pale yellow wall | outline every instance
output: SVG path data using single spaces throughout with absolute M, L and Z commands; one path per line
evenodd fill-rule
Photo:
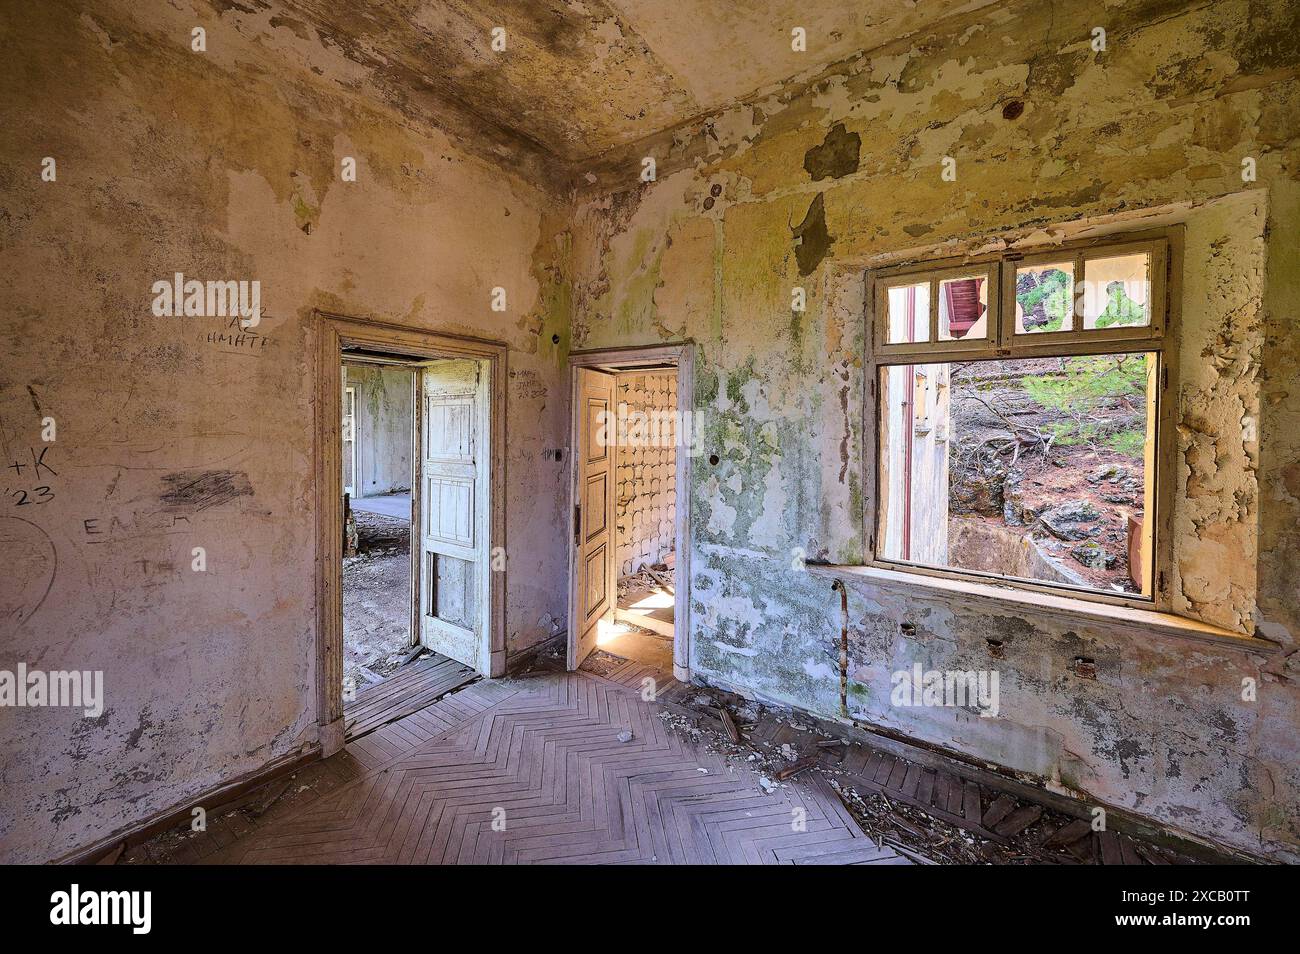
M 316 619 L 313 467 L 314 308 L 504 342 L 509 346 L 507 505 L 509 536 L 508 640 L 515 651 L 564 629 L 564 548 L 564 369 L 568 320 L 562 281 L 564 206 L 501 168 L 475 157 L 365 88 L 364 77 L 340 52 L 274 19 L 270 10 L 216 12 L 204 4 L 106 2 L 25 4 L 21 17 L 1 16 L 1 206 L 0 449 L 7 463 L 42 447 L 41 420 L 53 416 L 59 429 L 47 455 L 52 502 L 0 509 L 0 566 L 6 567 L 0 623 L 0 665 L 103 671 L 107 711 L 95 721 L 66 709 L 4 709 L 0 719 L 0 859 L 50 859 L 308 746 L 316 739 Z M 264 313 L 255 338 L 219 340 L 225 319 L 154 317 L 151 284 L 178 271 L 192 278 L 260 280 Z M 203 505 L 168 505 L 169 475 L 230 472 L 236 496 Z M 193 24 L 207 28 L 207 54 L 189 49 Z M 357 182 L 340 180 L 342 157 L 357 158 Z M 207 572 L 191 571 L 191 548 L 205 547 Z M 491 311 L 491 289 L 507 289 L 507 311 Z M 57 181 L 41 181 L 41 159 L 56 158 Z

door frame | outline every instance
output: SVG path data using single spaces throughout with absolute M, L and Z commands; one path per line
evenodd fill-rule
M 351 419 L 352 429 L 351 451 L 350 455 L 351 461 L 352 485 L 350 489 L 344 481 L 343 485 L 343 493 L 350 494 L 353 501 L 359 497 L 356 491 L 359 473 L 359 459 L 357 435 L 359 430 L 357 424 L 357 390 L 355 386 L 342 384 L 342 391 L 345 398 L 350 392 L 352 411 Z M 346 375 L 346 368 L 343 373 Z M 349 402 L 345 401 L 345 406 Z
M 507 346 L 504 342 L 453 335 L 313 309 L 313 324 L 317 331 L 314 453 L 315 471 L 317 637 L 315 649 L 316 668 L 317 722 L 324 756 L 342 749 L 344 738 L 344 706 L 340 690 L 343 677 L 342 569 L 343 509 L 332 502 L 342 500 L 341 422 L 342 410 L 342 380 L 339 371 L 347 349 L 374 356 L 425 361 L 443 358 L 472 358 L 488 362 L 490 527 L 488 554 L 506 551 L 506 444 Z M 480 673 L 489 677 L 504 675 L 506 659 L 506 570 L 489 570 L 488 579 L 491 624 L 484 635 L 485 651 L 480 654 Z M 412 633 L 418 633 L 419 577 L 413 576 Z M 416 527 L 420 488 L 412 486 L 412 526 Z
M 646 365 L 671 365 L 676 369 L 678 410 L 693 411 L 695 343 L 690 340 L 673 344 L 579 351 L 571 352 L 569 358 L 569 491 L 567 524 L 568 572 L 568 627 L 565 665 L 573 670 L 579 635 L 573 623 L 577 618 L 577 555 L 574 514 L 578 499 L 578 452 L 580 437 L 578 418 L 580 378 L 578 371 L 581 367 L 621 374 Z M 690 624 L 691 457 L 685 453 L 677 453 L 675 480 L 676 493 L 674 591 L 673 675 L 678 681 L 687 682 L 691 679 Z M 616 445 L 612 466 L 617 467 L 617 449 Z

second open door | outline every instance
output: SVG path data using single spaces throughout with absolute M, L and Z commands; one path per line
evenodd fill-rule
M 616 430 L 613 424 L 615 379 L 613 374 L 582 368 L 578 376 L 577 450 L 574 525 L 575 585 L 570 616 L 577 634 L 569 664 L 569 669 L 576 669 L 595 646 L 601 625 L 612 626 L 615 607 L 615 558 L 613 541 L 614 487 L 613 444 Z
M 489 469 L 490 453 L 486 369 L 482 361 L 449 359 L 431 362 L 421 368 L 419 390 L 419 583 L 419 640 L 422 645 L 483 672 L 485 668 L 485 636 L 490 626 L 489 585 Z

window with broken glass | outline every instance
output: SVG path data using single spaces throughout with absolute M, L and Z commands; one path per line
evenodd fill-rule
M 1168 531 L 1169 423 L 1165 404 L 1173 357 L 1168 349 L 1171 231 L 948 262 L 901 265 L 870 273 L 870 408 L 877 437 L 873 498 L 867 507 L 870 561 L 886 568 L 1067 591 L 1104 601 L 1164 609 Z

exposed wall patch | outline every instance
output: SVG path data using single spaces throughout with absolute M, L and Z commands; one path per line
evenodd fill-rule
M 841 122 L 831 127 L 822 143 L 809 149 L 805 154 L 804 167 L 814 181 L 829 178 L 839 178 L 856 172 L 859 167 L 859 155 L 861 144 L 861 136 L 856 132 L 848 133 L 845 124 Z
M 833 241 L 827 229 L 824 206 L 824 194 L 819 193 L 813 201 L 802 222 L 793 228 L 793 234 L 796 241 L 795 253 L 800 275 L 805 276 L 811 274 L 825 258 Z

